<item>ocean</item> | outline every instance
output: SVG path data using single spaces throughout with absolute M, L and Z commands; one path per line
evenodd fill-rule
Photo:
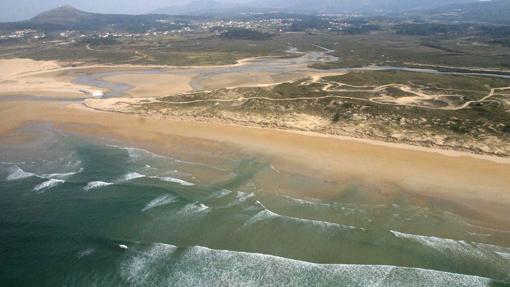
M 268 159 L 255 155 L 238 158 L 225 158 L 224 162 L 190 161 L 179 155 L 161 155 L 131 146 L 126 146 L 56 130 L 50 125 L 38 124 L 24 127 L 0 140 L 0 286 L 510 286 L 510 232 L 476 225 L 459 215 L 445 202 L 413 194 L 394 186 L 391 190 L 357 182 L 332 182 L 306 175 L 280 171 Z M 327 198 L 317 194 L 331 194 Z

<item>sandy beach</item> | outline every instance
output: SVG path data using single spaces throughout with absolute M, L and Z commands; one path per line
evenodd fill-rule
M 396 189 L 445 201 L 456 207 L 456 211 L 475 223 L 497 228 L 510 229 L 510 219 L 507 214 L 510 207 L 510 160 L 480 156 L 461 152 L 450 152 L 363 140 L 330 136 L 319 136 L 315 134 L 218 124 L 189 122 L 158 118 L 142 118 L 137 116 L 97 111 L 87 108 L 81 103 L 60 102 L 54 101 L 9 100 L 0 102 L 0 111 L 2 118 L 0 125 L 0 134 L 11 132 L 26 124 L 40 122 L 50 123 L 65 130 L 95 136 L 118 139 L 160 153 L 181 153 L 191 157 L 200 155 L 196 150 L 207 149 L 222 157 L 243 154 L 256 154 L 268 159 L 277 169 L 311 176 L 338 183 L 353 181 L 376 187 L 383 197 L 388 190 Z M 5 68 L 0 69 L 1 95 L 42 95 L 49 94 L 72 98 L 84 95 L 83 90 L 94 91 L 93 87 L 71 83 L 68 75 L 53 77 L 45 72 L 59 70 L 58 64 L 52 62 L 36 63 L 26 60 L 8 60 L 0 62 Z M 167 96 L 190 90 L 190 79 L 183 76 L 125 74 L 121 76 L 113 76 L 108 80 L 129 83 L 134 87 L 129 92 L 132 97 L 148 97 Z M 328 194 L 318 189 L 313 196 L 328 198 Z M 271 81 L 275 79 L 261 75 L 264 81 Z M 239 83 L 246 80 L 241 78 Z
M 26 59 L 11 59 L 7 60 L 0 60 L 0 96 L 5 95 L 25 95 L 42 96 L 65 97 L 74 97 L 83 96 L 85 92 L 92 93 L 94 89 L 83 85 L 78 85 L 71 83 L 69 78 L 65 77 L 56 77 L 51 73 L 61 68 L 61 65 L 54 61 L 37 61 Z
M 152 118 L 140 118 L 134 116 L 88 110 L 79 104 L 28 102 L 2 102 L 0 106 L 2 115 L 7 120 L 0 123 L 0 133 L 11 131 L 27 123 L 40 122 L 48 122 L 66 130 L 104 137 L 113 137 L 161 153 L 185 153 L 192 157 L 194 148 L 205 148 L 226 156 L 236 154 L 258 154 L 267 158 L 279 169 L 313 176 L 336 182 L 350 181 L 354 180 L 362 183 L 380 187 L 380 192 L 385 193 L 385 186 L 398 187 L 417 194 L 435 197 L 458 204 L 459 211 L 484 225 L 488 223 L 495 227 L 510 228 L 510 220 L 507 213 L 510 203 L 510 194 L 507 189 L 510 184 L 510 164 L 474 157 L 468 154 L 449 155 L 431 150 L 408 149 L 401 145 L 380 145 L 356 140 L 314 136 L 283 131 L 215 124 L 207 124 Z M 318 190 L 314 196 L 327 197 Z

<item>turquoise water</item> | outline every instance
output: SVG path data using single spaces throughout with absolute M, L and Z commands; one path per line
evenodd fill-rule
M 389 195 L 359 183 L 336 183 L 276 170 L 266 159 L 257 156 L 226 160 L 222 163 L 192 162 L 183 160 L 179 155 L 162 156 L 140 149 L 116 145 L 59 132 L 46 125 L 34 125 L 22 129 L 9 137 L 0 139 L 0 286 L 510 286 L 510 232 L 474 226 L 452 211 L 446 203 L 427 198 L 419 198 L 396 188 Z M 332 193 L 328 200 L 316 198 L 313 194 Z M 25 135 L 32 135 L 20 143 L 18 139 Z

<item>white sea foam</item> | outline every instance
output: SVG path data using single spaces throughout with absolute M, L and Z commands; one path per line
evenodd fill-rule
M 501 257 L 506 260 L 509 260 L 510 262 L 510 253 L 504 252 L 496 252 L 498 251 L 494 252 Z
M 146 151 L 141 149 L 133 148 L 124 148 L 128 153 L 128 155 L 132 158 L 136 159 L 142 157 L 144 155 L 150 154 Z
M 280 170 L 279 170 L 271 164 L 270 167 L 271 169 L 277 173 L 281 173 Z
M 131 284 L 138 286 L 221 286 L 225 284 L 235 286 L 390 286 L 416 286 L 420 287 L 457 286 L 470 287 L 489 286 L 491 282 L 489 278 L 430 270 L 392 266 L 374 265 L 326 264 L 319 264 L 263 254 L 211 249 L 197 246 L 186 248 L 179 248 L 175 246 L 166 244 L 154 244 L 148 247 L 139 247 L 135 250 L 130 250 L 127 257 L 120 265 L 120 275 Z M 171 263 L 172 267 L 161 272 L 161 266 L 167 266 Z
M 98 188 L 112 185 L 113 183 L 106 182 L 102 181 L 92 181 L 94 182 L 90 182 L 83 188 L 86 192 L 87 191 Z
M 230 202 L 225 205 L 226 207 L 230 207 L 242 204 L 243 203 L 250 199 L 255 197 L 255 194 L 253 193 L 239 192 L 235 192 L 235 197 Z M 211 197 L 218 198 L 222 198 L 229 195 L 233 193 L 233 192 L 229 190 L 224 189 L 219 192 L 220 193 L 216 193 Z
M 305 205 L 322 206 L 331 207 L 332 205 L 327 203 L 323 203 L 318 200 L 315 201 L 302 199 L 300 198 L 296 198 L 288 196 L 284 196 L 284 198 L 299 204 L 301 205 Z
M 84 169 L 81 169 L 77 172 L 59 173 L 46 174 L 42 174 L 41 176 L 42 178 L 51 179 L 65 179 L 82 171 Z
M 437 237 L 409 234 L 391 230 L 390 232 L 397 238 L 406 239 L 417 242 L 435 249 L 439 250 L 443 250 L 446 248 L 450 248 L 454 247 L 457 249 L 463 249 L 467 247 L 474 247 L 474 246 L 463 241 L 458 241 L 451 239 L 441 238 Z
M 124 176 L 123 180 L 126 181 L 130 181 L 136 179 L 145 177 L 145 175 L 135 172 L 131 172 L 133 173 L 129 173 Z
M 489 233 L 482 233 L 484 234 L 472 232 L 468 232 L 469 235 L 480 237 L 489 237 L 492 235 Z
M 192 186 L 195 184 L 184 180 L 172 177 L 165 177 L 151 176 L 150 178 L 158 179 L 164 181 L 175 183 L 179 184 L 183 186 Z
M 250 218 L 249 220 L 245 222 L 243 226 L 246 226 L 254 224 L 260 221 L 276 218 L 280 217 L 281 216 L 277 214 L 266 209 L 263 209 Z
M 218 192 L 213 193 L 210 197 L 213 198 L 222 198 L 232 193 L 233 191 L 227 189 L 223 189 Z
M 149 151 L 144 149 L 139 148 L 127 147 L 117 147 L 127 151 L 130 158 L 134 159 L 138 159 L 143 157 L 160 158 L 164 158 L 166 157 Z
M 493 256 L 499 252 L 505 252 L 510 249 L 506 249 L 498 246 L 473 242 L 468 242 L 461 240 L 457 240 L 428 236 L 410 234 L 393 231 L 389 231 L 398 238 L 405 239 L 427 246 L 436 250 L 439 252 L 447 252 L 447 254 L 454 254 L 462 256 L 467 256 L 496 263 L 497 262 L 502 262 L 499 260 L 504 259 L 504 256 Z
M 50 189 L 65 182 L 65 180 L 55 179 L 50 179 L 40 184 L 36 186 L 35 186 L 33 190 L 38 192 L 42 192 Z
M 154 271 L 153 264 L 157 263 L 164 259 L 169 257 L 177 248 L 176 246 L 165 244 L 154 244 L 148 251 L 142 252 L 136 252 L 134 256 L 129 257 L 129 259 L 125 261 L 121 264 L 121 274 L 125 276 L 129 281 L 142 283 L 147 281 Z
M 8 181 L 18 180 L 27 178 L 32 177 L 37 175 L 35 173 L 27 172 L 20 168 L 18 165 L 9 168 L 9 174 L 6 179 Z
M 173 203 L 177 201 L 177 198 L 171 195 L 163 195 L 154 199 L 147 204 L 142 210 L 142 212 L 145 212 L 153 208 L 154 208 L 166 205 Z
M 166 158 L 166 157 L 149 151 L 141 148 L 130 147 L 126 147 L 115 145 L 106 145 L 109 147 L 125 150 L 130 158 L 135 160 L 138 159 L 145 157 L 156 158 Z
M 290 222 L 295 222 L 307 224 L 321 228 L 326 228 L 324 229 L 332 228 L 336 228 L 346 230 L 359 230 L 364 231 L 364 228 L 359 228 L 354 226 L 344 225 L 336 223 L 324 221 L 309 219 L 287 216 L 278 214 L 264 207 L 264 205 L 258 201 L 256 201 L 257 205 L 264 208 L 258 212 L 244 223 L 243 226 L 244 227 L 254 224 L 258 222 L 266 220 L 279 219 L 284 220 Z
M 91 255 L 96 252 L 95 248 L 87 248 L 87 249 L 80 251 L 77 256 L 79 260 L 80 259 Z
M 235 202 L 236 204 L 241 203 L 255 196 L 255 194 L 253 193 L 238 192 L 236 195 L 236 200 Z
M 190 203 L 192 204 L 188 204 L 182 208 L 177 212 L 179 214 L 188 216 L 192 214 L 199 213 L 203 212 L 209 209 L 209 207 L 203 204 L 195 203 Z

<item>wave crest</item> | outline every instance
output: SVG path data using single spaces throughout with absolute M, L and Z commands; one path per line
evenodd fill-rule
M 35 173 L 27 172 L 22 169 L 18 166 L 16 164 L 16 166 L 9 168 L 9 174 L 6 178 L 7 181 L 11 181 L 23 179 L 35 176 L 37 175 Z
M 86 192 L 87 191 L 98 188 L 112 185 L 113 183 L 101 181 L 92 181 L 94 182 L 90 182 L 83 188 Z
M 36 186 L 35 186 L 33 190 L 37 192 L 43 192 L 50 189 L 55 187 L 60 184 L 65 183 L 65 180 L 57 179 L 50 179 L 40 184 Z
M 163 195 L 154 199 L 147 204 L 142 210 L 142 212 L 145 212 L 153 208 L 154 208 L 172 203 L 176 202 L 177 200 L 174 196 L 168 195 Z
M 223 250 L 216 250 L 197 246 L 182 248 L 167 244 L 154 244 L 148 247 L 136 247 L 121 264 L 121 276 L 136 286 L 148 285 L 153 286 L 219 286 L 224 285 L 241 286 L 426 286 L 430 287 L 449 286 L 460 286 L 469 287 L 490 286 L 493 280 L 483 277 L 416 268 L 378 265 L 324 264 L 319 264 L 263 254 Z M 160 269 L 171 264 L 171 268 Z

